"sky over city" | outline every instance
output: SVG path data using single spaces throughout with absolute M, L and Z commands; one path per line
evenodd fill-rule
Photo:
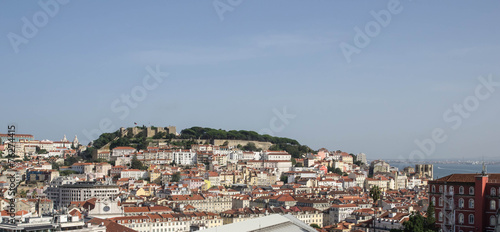
M 250 130 L 294 139 L 315 149 L 324 148 L 355 153 L 363 152 L 371 159 L 475 159 L 500 157 L 500 2 L 496 1 L 263 1 L 236 0 L 196 1 L 1 1 L 0 6 L 1 133 L 6 133 L 8 123 L 17 124 L 17 133 L 33 134 L 36 139 L 61 140 L 64 134 L 71 140 L 76 134 L 84 145 L 103 132 L 112 132 L 121 127 L 142 126 L 176 126 L 178 131 L 193 126 L 230 130 Z

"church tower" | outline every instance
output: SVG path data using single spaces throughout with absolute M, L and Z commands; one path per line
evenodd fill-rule
M 73 145 L 76 149 L 77 146 L 78 148 L 79 142 L 76 134 L 75 137 L 73 141 Z

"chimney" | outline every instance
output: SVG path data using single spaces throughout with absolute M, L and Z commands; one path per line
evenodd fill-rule
M 487 181 L 488 183 L 488 176 L 486 172 L 486 169 L 483 162 L 483 170 L 481 174 L 475 177 L 475 186 L 474 191 L 475 199 L 474 197 L 475 215 L 474 220 L 475 226 L 477 229 L 477 231 L 483 231 L 484 227 L 483 228 L 483 223 L 484 203 L 485 188 Z

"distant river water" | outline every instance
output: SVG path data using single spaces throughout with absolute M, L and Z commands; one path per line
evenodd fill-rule
M 440 178 L 451 174 L 470 173 L 481 173 L 482 169 L 482 164 L 434 164 L 434 179 Z M 500 173 L 500 164 L 496 164 L 492 165 L 486 165 L 487 169 L 487 173 Z M 415 164 L 395 163 L 390 165 L 396 167 L 401 171 L 406 167 L 409 166 L 415 167 Z

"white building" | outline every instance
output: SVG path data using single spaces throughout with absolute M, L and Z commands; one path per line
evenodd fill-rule
M 357 161 L 361 161 L 361 163 L 366 164 L 367 164 L 366 154 L 362 153 L 358 153 L 360 154 L 356 155 L 356 159 Z
M 263 154 L 263 159 L 266 160 L 287 160 L 287 161 L 291 160 L 291 155 L 285 151 L 265 151 Z
M 341 205 L 335 204 L 329 209 L 328 220 L 328 225 L 335 224 L 344 221 L 351 213 L 360 208 L 355 204 L 345 204 Z
M 116 196 L 119 192 L 119 187 L 114 185 L 101 185 L 94 182 L 77 182 L 74 184 L 65 184 L 58 186 L 52 185 L 48 187 L 45 192 L 48 198 L 54 202 L 54 207 L 59 209 L 62 207 L 67 207 L 73 201 L 85 201 L 92 198 L 108 198 Z
M 136 149 L 132 147 L 114 147 L 116 148 L 112 149 L 112 156 L 116 157 L 117 156 L 126 156 L 131 154 L 136 151 Z
M 352 179 L 356 182 L 356 186 L 363 187 L 366 178 L 366 174 L 364 173 L 354 172 L 350 172 L 352 173 L 349 173 L 348 177 Z
M 176 165 L 192 165 L 196 163 L 196 152 L 192 150 L 177 150 L 173 151 L 173 159 Z
M 148 176 L 148 172 L 143 170 L 133 169 L 127 169 L 121 171 L 120 176 L 122 178 L 128 178 L 137 180 L 142 179 L 146 179 Z
M 240 159 L 243 160 L 259 160 L 260 158 L 260 153 L 258 152 L 243 152 Z

